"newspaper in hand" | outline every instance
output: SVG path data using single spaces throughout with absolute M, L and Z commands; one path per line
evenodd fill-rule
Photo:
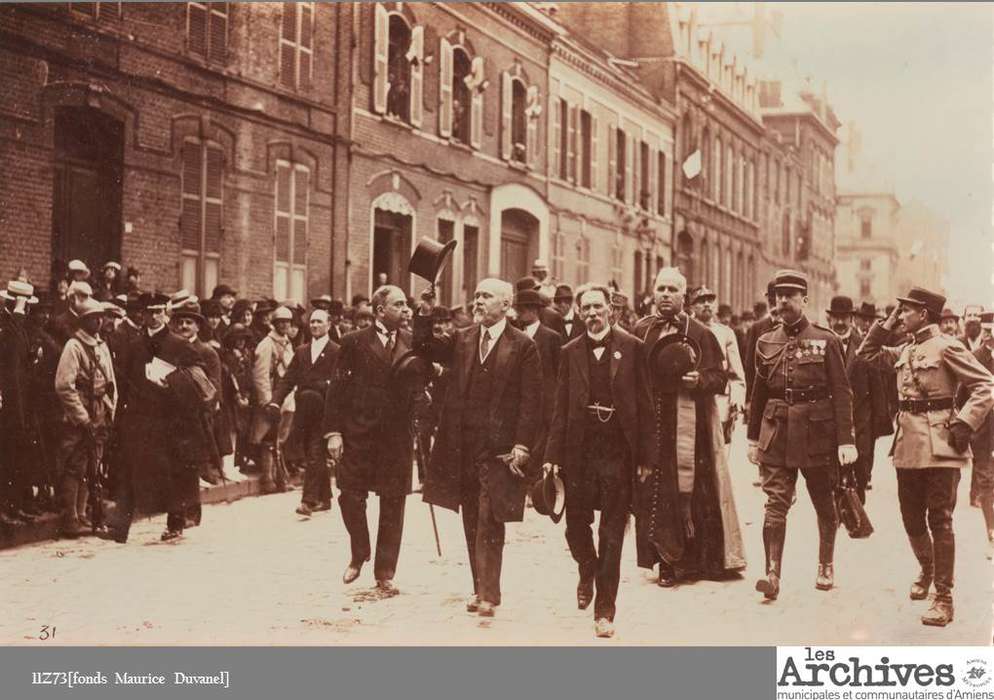
M 146 378 L 151 382 L 159 386 L 165 386 L 165 378 L 174 371 L 176 370 L 176 367 L 158 357 L 153 357 L 152 361 L 146 364 L 145 370 Z

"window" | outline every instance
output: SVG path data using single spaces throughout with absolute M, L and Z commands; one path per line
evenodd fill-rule
M 181 210 L 180 226 L 182 255 L 181 274 L 183 287 L 201 296 L 212 290 L 218 282 L 219 274 L 220 246 L 223 227 L 222 218 L 223 196 L 222 186 L 223 172 L 223 151 L 216 144 L 190 139 L 182 145 Z
M 623 129 L 616 129 L 615 140 L 616 165 L 614 189 L 615 191 L 615 198 L 621 201 L 626 201 L 626 172 L 628 168 L 626 152 L 627 137 Z
M 860 271 L 872 271 L 872 259 L 860 259 Z
M 299 3 L 285 2 L 283 6 L 283 18 L 280 42 L 280 83 L 285 87 L 296 89 L 309 87 L 312 79 L 313 27 L 314 3 L 310 2 Z
M 512 159 L 521 162 L 526 162 L 527 141 L 526 88 L 520 80 L 513 80 L 512 85 L 512 114 L 511 125 Z
M 559 99 L 559 155 L 559 176 L 563 181 L 568 180 L 569 170 L 570 146 L 569 129 L 569 103 L 564 99 Z
M 227 59 L 228 3 L 222 2 L 205 3 L 201 2 L 188 2 L 187 7 L 187 39 L 189 52 L 211 62 L 222 63 Z
M 863 212 L 861 215 L 861 237 L 864 239 L 868 239 L 872 237 L 872 222 L 873 216 L 872 212 Z
M 711 180 L 713 175 L 709 170 L 712 164 L 711 157 L 712 159 L 712 140 L 709 129 L 705 127 L 702 133 L 702 146 L 701 163 L 703 180 L 705 187 L 703 192 L 704 196 L 710 196 L 712 191 Z
M 71 12 L 89 17 L 96 18 L 100 16 L 101 10 L 101 5 L 106 6 L 110 6 L 110 13 L 119 16 L 122 14 L 122 2 L 69 2 L 68 6 Z M 107 13 L 106 7 L 103 12 Z
M 779 204 L 781 200 L 781 166 L 779 161 L 775 161 L 775 181 L 773 189 L 774 199 L 775 203 Z
M 657 154 L 658 164 L 657 191 L 657 214 L 665 217 L 666 211 L 666 166 L 666 154 L 663 150 Z
M 791 248 L 790 215 L 786 210 L 783 215 L 782 229 L 781 250 L 782 255 L 788 257 L 791 255 Z
M 442 305 L 448 307 L 452 306 L 452 288 L 453 278 L 452 265 L 448 264 L 443 270 L 437 285 L 439 292 L 439 300 Z M 439 218 L 437 221 L 437 240 L 441 243 L 445 244 L 454 239 L 455 227 L 454 221 L 450 219 Z
M 464 222 L 463 229 L 463 299 L 470 299 L 475 291 L 477 283 L 478 252 L 479 242 L 479 229 L 477 225 L 468 224 Z
M 785 167 L 784 172 L 784 181 L 786 190 L 784 200 L 784 204 L 788 206 L 791 204 L 791 199 L 792 177 L 791 170 L 789 167 Z
M 581 154 L 580 185 L 587 188 L 592 188 L 593 184 L 593 160 L 594 156 L 593 125 L 592 115 L 584 110 L 580 110 L 580 134 Z
M 650 151 L 649 144 L 644 141 L 640 142 L 640 158 L 639 162 L 640 178 L 640 189 L 638 202 L 640 207 L 647 212 L 651 210 L 652 191 L 651 187 L 652 183 L 650 175 L 651 168 Z
M 306 298 L 306 260 L 309 202 L 309 171 L 305 166 L 277 160 L 275 187 L 276 191 L 275 226 L 274 297 L 280 300 L 293 300 L 301 302 Z
M 557 231 L 552 238 L 552 265 L 551 274 L 554 280 L 562 280 L 566 279 L 565 272 L 566 246 L 566 235 L 561 231 Z
M 723 162 L 723 148 L 721 139 L 716 136 L 713 155 L 713 201 L 724 204 L 724 176 L 722 164 Z
M 860 297 L 864 299 L 871 297 L 871 280 L 867 279 L 860 280 Z
M 722 204 L 730 207 L 734 197 L 734 181 L 735 159 L 732 145 L 728 144 L 725 151 L 724 174 L 725 179 L 724 186 L 724 192 L 722 200 Z
M 467 50 L 461 46 L 455 46 L 443 37 L 440 41 L 440 89 L 439 134 L 444 137 L 451 137 L 456 141 L 478 149 L 481 143 L 483 108 L 483 92 L 486 86 L 484 61 L 482 57 L 471 58 Z M 413 57 L 420 51 L 421 29 L 416 27 L 414 31 L 414 44 L 404 56 L 411 56 L 409 63 L 412 76 L 421 72 L 420 61 Z M 419 123 L 421 109 L 411 103 L 411 112 Z M 420 86 L 421 80 L 411 80 Z M 403 109 L 403 105 L 397 105 L 397 109 Z
M 589 280 L 590 246 L 589 238 L 581 234 L 577 241 L 576 247 L 577 255 L 576 278 L 576 285 L 586 284 Z
M 502 106 L 501 157 L 505 160 L 533 167 L 537 161 L 538 151 L 538 118 L 542 111 L 538 86 L 528 86 L 520 66 L 516 64 L 512 71 L 502 73 Z
M 740 212 L 741 201 L 740 196 L 741 184 L 742 180 L 741 173 L 741 160 L 733 155 L 729 159 L 731 170 L 731 209 L 736 212 Z
M 404 16 L 396 12 L 389 12 L 382 3 L 376 3 L 374 9 L 375 16 L 374 31 L 374 71 L 373 112 L 390 116 L 414 126 L 421 126 L 423 113 L 422 94 L 423 84 L 424 30 L 422 26 L 411 27 Z M 440 63 L 443 70 L 454 71 L 454 57 L 451 51 L 442 51 Z M 453 100 L 451 86 L 447 81 L 439 92 L 442 99 Z M 451 109 L 442 111 L 442 119 L 451 119 L 452 113 Z
M 634 292 L 637 294 L 641 294 L 645 289 L 644 279 L 648 277 L 644 274 L 643 255 L 641 251 L 635 251 L 634 256 L 633 270 L 634 272 Z

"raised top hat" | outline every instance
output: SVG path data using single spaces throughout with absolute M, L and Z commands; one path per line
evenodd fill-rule
M 34 295 L 34 287 L 29 283 L 18 280 L 9 281 L 5 290 L 0 290 L 0 297 L 9 301 L 16 301 L 23 298 L 27 304 L 34 304 L 38 303 L 38 299 Z
M 854 307 L 853 301 L 850 297 L 841 295 L 831 298 L 830 307 L 827 313 L 838 315 L 848 315 L 853 313 Z
M 161 292 L 143 292 L 138 299 L 138 307 L 143 310 L 156 311 L 165 310 L 169 301 L 169 297 Z
M 228 295 L 237 297 L 237 291 L 227 284 L 220 284 L 215 287 L 212 293 L 212 299 L 219 299 L 223 296 Z
M 290 308 L 283 306 L 278 306 L 273 313 L 270 321 L 274 323 L 278 321 L 293 321 L 293 313 Z
M 549 472 L 533 483 L 530 489 L 530 496 L 534 509 L 538 514 L 550 517 L 554 523 L 560 522 L 564 513 L 565 505 L 565 490 L 563 482 L 560 477 Z
M 897 298 L 898 302 L 923 307 L 940 316 L 946 301 L 946 297 L 942 295 L 920 287 L 913 287 L 906 296 Z
M 81 318 L 94 315 L 101 315 L 105 313 L 104 304 L 92 298 L 87 298 L 78 307 L 77 315 Z
M 561 284 L 556 286 L 554 297 L 554 301 L 559 302 L 572 302 L 574 298 L 574 293 L 572 287 L 566 284 Z
M 93 293 L 92 288 L 88 282 L 82 281 L 73 281 L 69 286 L 67 290 L 67 295 L 71 295 L 78 294 L 88 296 L 92 296 Z
M 800 271 L 788 269 L 783 269 L 778 271 L 774 276 L 773 282 L 774 290 L 796 290 L 806 294 L 808 290 L 808 280 L 807 275 Z
M 545 305 L 538 291 L 533 289 L 524 289 L 516 291 L 514 298 L 514 307 L 541 307 Z
M 715 300 L 717 297 L 716 293 L 705 286 L 701 286 L 694 294 L 693 299 L 691 303 L 695 303 L 709 299 Z
M 450 321 L 452 318 L 451 310 L 443 306 L 436 306 L 432 308 L 431 317 L 434 322 L 443 321 Z
M 84 262 L 78 259 L 74 259 L 69 262 L 67 267 L 70 272 L 85 272 L 88 274 L 91 272 Z
M 858 317 L 869 319 L 873 319 L 877 318 L 877 311 L 874 304 L 866 301 L 863 301 L 854 313 Z
M 422 236 L 409 262 L 408 272 L 424 279 L 434 285 L 437 279 L 457 244 L 455 240 L 444 243 Z
M 108 261 L 104 263 L 101 269 L 105 270 L 109 268 L 113 269 L 118 272 L 121 272 L 122 268 L 119 262 L 113 261 Z
M 940 315 L 940 320 L 945 320 L 952 319 L 959 320 L 960 316 L 953 311 L 950 307 L 944 307 Z M 992 318 L 994 318 L 994 314 L 991 314 Z

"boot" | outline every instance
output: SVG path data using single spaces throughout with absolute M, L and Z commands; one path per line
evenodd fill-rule
M 834 587 L 834 568 L 833 564 L 835 540 L 838 527 L 837 518 L 834 522 L 824 518 L 818 517 L 819 535 L 819 562 L 815 585 L 817 590 L 828 591 Z
M 274 459 L 272 450 L 265 446 L 261 446 L 259 457 L 260 477 L 260 490 L 265 494 L 276 492 L 276 485 L 274 479 Z
M 766 578 L 758 580 L 755 585 L 756 590 L 764 594 L 765 599 L 776 600 L 780 589 L 780 578 L 782 558 L 786 529 L 785 524 L 765 523 L 763 530 L 763 538 L 766 557 Z
M 89 487 L 88 483 L 80 483 L 77 490 L 76 512 L 81 528 L 87 529 L 92 528 L 92 524 L 91 520 L 87 515 L 87 507 L 89 499 Z
M 77 510 L 78 492 L 80 488 L 80 483 L 78 478 L 67 475 L 62 479 L 60 498 L 62 504 L 63 526 L 63 536 L 68 539 L 76 539 L 83 533 L 78 517 Z
M 984 518 L 988 541 L 986 559 L 991 560 L 994 556 L 994 494 L 987 494 L 979 499 Z
M 955 538 L 951 530 L 934 532 L 934 580 L 936 591 L 931 607 L 921 618 L 922 625 L 937 626 L 943 627 L 952 622 L 954 613 L 952 597 L 953 577 L 955 558 Z
M 908 536 L 912 549 L 921 567 L 918 577 L 912 584 L 909 595 L 911 600 L 923 600 L 928 597 L 933 577 L 933 545 L 931 536 L 927 531 L 924 535 L 916 536 Z

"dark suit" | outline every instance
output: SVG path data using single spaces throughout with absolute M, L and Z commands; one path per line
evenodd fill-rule
M 541 456 L 533 453 L 526 467 L 526 479 L 517 478 L 496 456 L 508 453 L 517 445 L 533 451 L 541 428 L 542 403 L 542 364 L 534 342 L 527 335 L 508 324 L 500 337 L 493 341 L 485 362 L 479 359 L 481 332 L 479 325 L 457 331 L 453 337 L 433 338 L 431 317 L 416 315 L 414 320 L 415 348 L 423 355 L 452 368 L 424 490 L 424 501 L 462 513 L 475 594 L 483 601 L 500 605 L 500 575 L 506 523 L 523 520 L 525 493 L 540 466 Z
M 554 414 L 544 461 L 562 467 L 566 489 L 566 538 L 582 579 L 596 578 L 595 618 L 614 618 L 624 531 L 635 487 L 635 467 L 655 462 L 656 430 L 648 375 L 642 342 L 616 325 L 608 335 L 608 344 L 599 360 L 594 353 L 587 335 L 564 345 L 558 376 Z M 600 405 L 613 406 L 615 413 L 606 421 L 587 408 L 601 394 Z M 597 548 L 594 544 L 591 528 L 595 509 L 601 510 Z M 607 381 L 599 385 L 601 375 Z M 602 364 L 603 374 L 597 373 Z
M 388 581 L 394 577 L 401 543 L 405 500 L 411 488 L 413 457 L 412 419 L 414 400 L 413 393 L 396 385 L 391 376 L 392 364 L 411 348 L 411 334 L 402 330 L 396 331 L 393 353 L 388 353 L 374 326 L 346 334 L 342 339 L 335 379 L 327 394 L 324 413 L 324 436 L 339 432 L 343 438 L 344 450 L 337 472 L 342 516 L 351 538 L 352 564 L 359 565 L 370 558 L 370 540 L 366 515 L 366 501 L 370 490 L 380 496 L 380 510 L 374 567 L 376 581 Z
M 550 328 L 539 324 L 532 339 L 538 350 L 542 366 L 542 395 L 543 399 L 542 422 L 542 428 L 535 446 L 536 456 L 544 453 L 548 431 L 551 424 L 554 406 L 551 398 L 555 395 L 561 350 L 563 343 L 563 336 Z
M 584 335 L 586 330 L 585 325 L 578 312 L 574 310 L 572 320 L 567 327 L 567 322 L 565 316 L 560 316 L 557 326 L 552 329 L 557 332 L 563 337 L 564 343 Z
M 539 319 L 541 324 L 564 336 L 562 332 L 562 315 L 555 309 L 547 306 L 539 308 Z
M 334 378 L 340 349 L 339 345 L 329 339 L 319 355 L 316 362 L 312 362 L 312 344 L 308 343 L 297 349 L 285 375 L 277 381 L 272 400 L 279 407 L 291 391 L 296 390 L 295 399 L 296 408 L 293 421 L 292 433 L 299 444 L 304 446 L 306 454 L 306 467 L 302 498 L 302 503 L 312 507 L 322 504 L 330 505 L 332 498 L 330 479 L 331 475 L 326 462 L 323 435 L 323 414 L 328 388 Z
M 865 492 L 871 476 L 876 438 L 894 431 L 890 421 L 885 389 L 880 373 L 873 367 L 857 356 L 857 351 L 862 341 L 862 336 L 852 328 L 849 338 L 842 341 L 846 372 L 853 395 L 853 415 L 855 438 L 859 457 L 854 467 L 857 490 L 861 500 L 865 502 Z

